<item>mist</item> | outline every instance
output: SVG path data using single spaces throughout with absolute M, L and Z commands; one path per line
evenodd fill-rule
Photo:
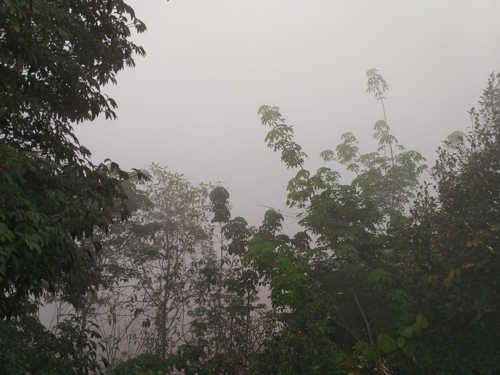
M 148 27 L 147 32 L 133 38 L 146 49 L 147 57 L 137 59 L 137 67 L 119 73 L 117 85 L 103 89 L 118 102 L 118 121 L 106 121 L 102 118 L 78 126 L 75 130 L 82 143 L 90 149 L 96 162 L 109 158 L 126 168 L 145 168 L 152 162 L 160 163 L 196 182 L 205 181 L 222 181 L 230 192 L 234 216 L 241 215 L 258 225 L 266 206 L 285 209 L 284 190 L 294 171 L 287 171 L 263 141 L 267 131 L 260 123 L 257 111 L 262 104 L 278 106 L 289 123 L 295 126 L 296 139 L 309 156 L 308 167 L 320 166 L 319 153 L 338 144 L 342 133 L 353 132 L 367 149 L 377 144 L 372 138 L 372 127 L 382 116 L 380 104 L 372 95 L 366 93 L 366 70 L 377 68 L 389 84 L 386 100 L 388 123 L 397 139 L 408 148 L 421 152 L 432 166 L 437 146 L 454 130 L 465 131 L 470 124 L 468 110 L 476 105 L 490 72 L 497 70 L 500 59 L 499 26 L 500 3 L 493 1 L 472 2 L 466 1 L 421 2 L 417 1 L 279 1 L 259 0 L 248 2 L 230 0 L 204 1 L 151 1 L 130 1 L 137 15 Z
M 308 156 L 303 167 L 312 173 L 324 165 L 340 173 L 340 182 L 349 185 L 355 175 L 338 162 L 325 162 L 319 156 L 322 151 L 335 148 L 341 141 L 342 134 L 349 132 L 357 137 L 361 154 L 376 150 L 379 144 L 373 136 L 375 124 L 385 116 L 392 133 L 406 149 L 419 151 L 431 168 L 438 159 L 438 149 L 452 132 L 468 133 L 475 125 L 468 112 L 478 104 L 490 74 L 500 70 L 500 2 L 491 0 L 477 2 L 450 0 L 435 2 L 383 0 L 376 1 L 278 0 L 237 1 L 233 0 L 128 0 L 129 4 L 147 27 L 146 33 L 133 33 L 131 41 L 145 48 L 147 55 L 134 57 L 136 66 L 119 71 L 116 85 L 107 84 L 101 90 L 118 103 L 117 120 L 107 120 L 103 114 L 95 120 L 72 124 L 78 141 L 92 152 L 91 161 L 97 164 L 110 159 L 124 169 L 148 169 L 151 163 L 157 163 L 172 172 L 181 174 L 194 185 L 206 183 L 224 187 L 230 193 L 231 217 L 244 217 L 250 226 L 259 227 L 270 207 L 284 215 L 283 233 L 292 236 L 303 228 L 299 225 L 298 208 L 286 204 L 288 183 L 298 171 L 285 166 L 280 154 L 267 147 L 265 137 L 270 129 L 262 125 L 257 111 L 261 105 L 277 106 L 289 126 L 293 125 L 294 139 Z M 388 84 L 383 104 L 367 91 L 367 72 L 376 68 Z M 47 327 L 53 321 L 54 305 L 47 304 L 41 311 L 40 319 Z M 454 272 L 477 262 L 460 258 L 447 266 Z M 260 296 L 269 307 L 269 284 L 260 290 Z M 215 247 L 204 238 L 203 249 Z M 222 229 L 210 222 L 212 233 Z M 426 171 L 419 184 L 429 177 Z M 143 281 L 133 275 L 134 282 Z M 314 240 L 323 238 L 315 233 Z

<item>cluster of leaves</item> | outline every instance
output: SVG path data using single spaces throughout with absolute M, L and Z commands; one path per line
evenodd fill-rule
M 498 312 L 500 308 L 498 300 L 500 291 L 497 277 L 500 265 L 498 257 L 500 242 L 500 162 L 498 156 L 500 152 L 500 76 L 492 74 L 480 102 L 480 111 L 471 110 L 472 128 L 468 134 L 454 133 L 438 151 L 438 159 L 433 170 L 434 185 L 423 190 L 414 205 L 406 238 L 410 250 L 407 271 L 414 281 L 410 286 L 411 296 L 407 307 L 413 311 L 421 311 L 429 320 L 429 334 L 422 338 L 421 355 L 436 372 L 449 373 L 495 373 L 500 370 L 498 359 L 500 355 L 497 345 L 499 332 Z M 428 190 L 437 192 L 432 195 Z
M 112 371 L 112 375 L 149 375 L 170 374 L 173 369 L 175 364 L 171 359 L 169 360 L 163 359 L 161 356 L 145 352 L 136 357 L 123 362 L 114 367 Z
M 45 289 L 54 292 L 69 280 L 95 251 L 83 255 L 75 242 L 92 236 L 95 228 L 106 231 L 117 211 L 123 219 L 129 215 L 120 181 L 130 177 L 114 163 L 94 165 L 88 160 L 90 152 L 79 144 L 73 133 L 72 123 L 95 119 L 101 113 L 113 119 L 116 102 L 100 93 L 100 87 L 109 82 L 116 82 L 116 73 L 127 65 L 133 65 L 133 54 L 144 55 L 144 50 L 130 41 L 130 25 L 140 32 L 145 29 L 130 7 L 122 1 L 115 1 L 115 13 L 109 17 L 103 3 L 82 1 L 65 2 L 53 1 L 36 1 L 30 7 L 30 1 L 3 1 L 0 10 L 0 140 L 0 188 L 2 192 L 0 207 L 0 317 L 15 315 L 18 302 L 30 294 L 38 298 Z M 101 246 L 96 242 L 96 251 Z
M 83 315 L 81 323 L 69 320 L 56 328 L 56 333 L 46 330 L 36 319 L 32 319 L 33 310 L 44 296 L 55 295 L 80 310 L 88 294 L 98 288 L 100 281 L 95 278 L 95 259 L 102 246 L 96 234 L 107 232 L 113 223 L 128 218 L 131 213 L 123 183 L 133 177 L 142 179 L 146 176 L 138 170 L 128 174 L 110 160 L 96 166 L 90 160 L 90 151 L 79 143 L 73 131 L 73 124 L 93 119 L 102 114 L 107 118 L 115 118 L 116 102 L 100 92 L 103 85 L 116 82 L 116 74 L 125 67 L 134 65 L 134 55 L 144 56 L 144 50 L 130 41 L 131 29 L 141 32 L 145 30 L 144 24 L 136 18 L 133 9 L 121 0 L 114 0 L 111 13 L 104 2 L 41 0 L 5 0 L 0 5 L 0 139 L 0 276 L 0 361 L 6 373 L 38 373 L 84 374 L 98 371 L 98 337 Z
M 260 279 L 270 287 L 273 306 L 278 313 L 280 329 L 268 339 L 257 363 L 258 373 L 318 373 L 442 374 L 471 373 L 491 374 L 497 372 L 499 355 L 495 342 L 498 338 L 498 271 L 499 210 L 500 94 L 498 76 L 492 75 L 480 103 L 481 111 L 470 110 L 474 126 L 469 134 L 454 133 L 438 151 L 438 159 L 431 173 L 435 184 L 419 187 L 419 177 L 426 168 L 423 157 L 415 151 L 407 151 L 389 132 L 384 104 L 387 84 L 376 70 L 369 70 L 368 75 L 368 92 L 373 92 L 383 105 L 384 119 L 377 122 L 374 128 L 379 147 L 376 152 L 360 154 L 355 136 L 349 133 L 342 135 L 343 142 L 334 150 L 324 151 L 321 155 L 325 161 L 335 161 L 357 174 L 350 185 L 339 184 L 339 173 L 323 166 L 314 175 L 304 168 L 304 153 L 291 137 L 279 136 L 287 126 L 277 107 L 261 106 L 262 123 L 272 128 L 266 139 L 268 145 L 281 154 L 286 166 L 300 168 L 288 186 L 288 205 L 302 209 L 301 224 L 316 240 L 313 248 L 264 240 L 256 235 L 251 241 L 246 260 L 259 274 Z
M 135 213 L 127 223 L 116 225 L 102 239 L 103 249 L 99 255 L 100 273 L 107 275 L 108 284 L 89 302 L 87 318 L 98 322 L 107 359 L 115 373 L 146 374 L 153 369 L 166 373 L 175 369 L 190 374 L 244 373 L 250 369 L 249 356 L 257 351 L 271 326 L 271 321 L 265 318 L 265 305 L 260 302 L 257 294 L 259 278 L 256 272 L 243 264 L 243 258 L 247 251 L 250 237 L 257 233 L 270 240 L 278 231 L 282 218 L 280 214 L 270 211 L 260 228 L 254 229 L 241 217 L 230 219 L 229 193 L 225 188 L 208 184 L 192 185 L 182 176 L 153 164 L 149 172 L 151 180 L 144 185 L 144 196 Z M 220 258 L 216 257 L 212 241 L 215 224 L 219 224 Z
M 249 373 L 249 356 L 257 350 L 263 341 L 263 332 L 266 328 L 265 305 L 258 300 L 258 274 L 243 263 L 243 258 L 247 251 L 250 237 L 261 230 L 250 227 L 242 217 L 230 218 L 229 193 L 225 188 L 219 186 L 212 190 L 210 196 L 213 213 L 213 222 L 220 223 L 217 241 L 220 245 L 220 258 L 209 260 L 202 271 L 203 279 L 202 287 L 195 300 L 195 307 L 190 313 L 191 321 L 191 336 L 176 354 L 181 360 L 181 367 L 186 374 L 192 374 Z
M 146 28 L 124 1 L 4 0 L 0 6 L 0 277 L 0 372 L 12 374 L 101 374 L 107 365 L 108 373 L 145 375 L 181 371 L 187 375 L 216 374 L 499 374 L 500 299 L 498 250 L 500 243 L 500 76 L 491 74 L 478 111 L 471 109 L 472 129 L 468 134 L 454 132 L 438 151 L 438 159 L 431 171 L 432 183 L 418 186 L 426 161 L 417 151 L 406 150 L 390 132 L 385 106 L 388 84 L 375 69 L 367 71 L 368 90 L 382 104 L 383 118 L 375 123 L 374 136 L 379 146 L 374 152 L 361 153 L 355 135 L 346 132 L 337 148 L 320 153 L 325 162 L 335 162 L 357 175 L 350 184 L 341 184 L 340 173 L 326 166 L 312 172 L 305 168 L 307 156 L 277 107 L 261 106 L 261 123 L 269 127 L 266 144 L 280 155 L 286 167 L 299 170 L 288 186 L 287 205 L 300 210 L 301 231 L 292 237 L 282 233 L 283 214 L 269 209 L 260 227 L 252 227 L 241 217 L 231 218 L 228 190 L 209 184 L 193 185 L 182 176 L 153 164 L 148 174 L 138 170 L 128 173 L 109 160 L 97 166 L 90 161 L 90 152 L 77 141 L 72 125 L 101 116 L 114 119 L 116 103 L 100 91 L 103 85 L 116 82 L 116 74 L 146 52 L 130 40 L 131 29 L 142 33 Z M 42 299 L 70 305 L 70 317 L 49 330 L 34 316 Z M 271 308 L 263 304 L 258 292 L 266 287 L 270 292 Z M 217 255 L 214 241 L 221 247 Z
M 343 142 L 334 150 L 321 153 L 325 161 L 335 161 L 357 174 L 350 185 L 340 184 L 340 173 L 324 166 L 313 174 L 305 168 L 306 155 L 293 140 L 293 133 L 277 107 L 264 106 L 259 109 L 263 124 L 272 127 L 267 139 L 269 146 L 281 154 L 285 166 L 300 169 L 288 185 L 287 205 L 301 210 L 300 222 L 305 230 L 292 237 L 282 233 L 283 214 L 270 209 L 259 228 L 251 227 L 241 216 L 231 219 L 228 190 L 218 186 L 209 193 L 213 224 L 219 224 L 220 258 L 208 257 L 202 265 L 190 316 L 190 333 L 177 351 L 165 356 L 171 368 L 189 374 L 374 374 L 493 374 L 499 372 L 498 331 L 498 270 L 499 222 L 500 87 L 497 76 L 492 75 L 480 103 L 480 111 L 471 110 L 473 128 L 469 134 L 454 132 L 438 151 L 438 160 L 430 172 L 434 183 L 419 186 L 419 178 L 426 167 L 420 153 L 405 150 L 389 132 L 384 108 L 384 120 L 377 122 L 374 129 L 380 147 L 374 153 L 360 154 L 353 134 L 343 135 Z M 388 86 L 376 70 L 368 71 L 369 89 L 383 103 Z M 262 287 L 270 289 L 271 310 L 260 303 L 258 292 Z
M 0 346 L 0 371 L 4 374 L 20 375 L 29 374 L 63 374 L 67 375 L 88 374 L 102 374 L 102 369 L 99 363 L 101 355 L 99 353 L 102 349 L 101 337 L 96 328 L 95 324 L 89 324 L 82 329 L 81 318 L 74 316 L 60 323 L 54 331 L 48 331 L 34 316 L 24 315 L 10 321 L 9 325 L 2 325 L 0 333 L 1 337 Z

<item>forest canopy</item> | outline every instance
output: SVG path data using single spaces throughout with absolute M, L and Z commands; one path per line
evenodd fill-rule
M 127 171 L 108 159 L 97 165 L 75 135 L 74 126 L 101 116 L 114 120 L 117 103 L 101 91 L 107 83 L 116 83 L 117 72 L 135 65 L 134 58 L 145 55 L 145 50 L 132 41 L 132 31 L 141 33 L 147 29 L 125 1 L 4 0 L 0 8 L 0 372 L 7 374 L 204 374 L 500 374 L 500 259 L 500 74 L 491 73 L 477 107 L 470 110 L 471 126 L 468 132 L 454 131 L 439 147 L 430 166 L 420 152 L 408 149 L 397 140 L 398 124 L 389 124 L 385 104 L 389 85 L 376 68 L 366 71 L 367 93 L 380 103 L 380 120 L 374 119 L 373 136 L 378 146 L 368 150 L 351 131 L 342 135 L 339 143 L 326 150 L 304 150 L 295 137 L 294 130 L 276 106 L 262 105 L 257 112 L 266 131 L 265 144 L 280 156 L 284 168 L 296 171 L 282 197 L 302 229 L 293 235 L 282 229 L 287 212 L 269 208 L 258 226 L 233 213 L 229 185 L 196 182 L 157 163 Z M 37 314 L 47 304 L 57 310 L 52 325 L 43 325 Z M 308 154 L 317 152 L 325 164 L 316 170 L 307 169 Z

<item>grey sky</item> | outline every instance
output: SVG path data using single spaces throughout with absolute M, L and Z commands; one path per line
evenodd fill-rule
M 284 208 L 287 181 L 293 174 L 280 163 L 279 157 L 266 147 L 263 140 L 267 131 L 260 123 L 257 111 L 261 104 L 278 105 L 288 122 L 295 125 L 296 139 L 310 156 L 309 166 L 315 168 L 320 165 L 318 155 L 323 149 L 336 147 L 343 132 L 352 131 L 362 143 L 361 150 L 373 150 L 372 130 L 374 123 L 382 117 L 380 103 L 367 93 L 365 71 L 376 67 L 389 84 L 386 104 L 389 125 L 401 144 L 424 153 L 431 165 L 439 142 L 454 130 L 465 130 L 470 123 L 466 111 L 475 106 L 491 72 L 500 70 L 500 1 L 424 1 L 246 0 L 128 0 L 149 31 L 134 38 L 149 53 L 145 59 L 137 58 L 137 67 L 120 73 L 117 85 L 104 90 L 119 103 L 118 120 L 113 122 L 102 119 L 76 127 L 80 141 L 92 151 L 95 162 L 110 157 L 124 167 L 146 168 L 153 161 L 185 174 L 191 181 L 222 181 L 229 189 L 235 215 L 241 215 L 258 225 L 264 211 L 258 204 Z

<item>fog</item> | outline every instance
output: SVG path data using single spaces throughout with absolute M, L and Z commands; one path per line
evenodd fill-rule
M 386 100 L 388 124 L 399 141 L 408 148 L 420 151 L 432 165 L 439 142 L 454 130 L 465 130 L 470 123 L 467 111 L 476 104 L 486 84 L 488 74 L 499 68 L 500 1 L 332 1 L 260 0 L 246 1 L 224 0 L 130 0 L 130 4 L 148 28 L 146 33 L 134 36 L 134 40 L 146 48 L 147 58 L 136 58 L 137 67 L 120 72 L 117 86 L 109 86 L 104 89 L 119 105 L 117 121 L 107 121 L 103 118 L 75 127 L 80 142 L 91 150 L 95 163 L 110 158 L 126 168 L 147 168 L 151 162 L 157 162 L 185 175 L 193 182 L 221 181 L 230 190 L 234 216 L 243 215 L 253 226 L 260 222 L 266 206 L 285 209 L 286 183 L 292 175 L 263 141 L 267 131 L 261 124 L 257 111 L 261 104 L 279 106 L 288 123 L 295 125 L 296 140 L 309 156 L 306 167 L 315 168 L 321 164 L 318 154 L 325 149 L 336 147 L 343 132 L 352 131 L 361 142 L 361 150 L 373 150 L 372 127 L 382 116 L 381 107 L 372 94 L 366 94 L 366 70 L 376 67 L 389 84 Z
M 256 0 L 250 1 L 221 0 L 126 0 L 147 27 L 145 34 L 134 34 L 132 38 L 136 44 L 144 47 L 147 53 L 146 57 L 135 56 L 136 67 L 127 67 L 117 75 L 118 84 L 105 86 L 102 91 L 118 103 L 117 120 L 107 120 L 102 116 L 92 122 L 75 124 L 75 133 L 80 143 L 92 152 L 92 160 L 96 164 L 108 159 L 118 163 L 125 171 L 132 168 L 147 169 L 153 162 L 168 167 L 170 171 L 184 174 L 193 184 L 204 182 L 219 183 L 228 189 L 231 195 L 232 217 L 243 216 L 252 226 L 259 226 L 268 207 L 287 212 L 283 230 L 285 234 L 292 235 L 300 228 L 293 208 L 286 207 L 287 184 L 297 171 L 288 169 L 280 159 L 281 155 L 268 148 L 264 140 L 269 129 L 262 126 L 257 110 L 262 105 L 278 106 L 287 123 L 294 126 L 295 140 L 308 155 L 304 168 L 314 173 L 315 169 L 326 164 L 318 155 L 326 149 L 334 149 L 340 143 L 342 134 L 350 131 L 358 138 L 361 154 L 377 150 L 377 141 L 373 137 L 373 125 L 384 116 L 381 104 L 372 93 L 367 93 L 367 70 L 376 68 L 387 82 L 389 89 L 385 94 L 384 104 L 391 132 L 406 149 L 416 150 L 426 158 L 429 167 L 435 163 L 437 149 L 450 133 L 457 131 L 467 132 L 471 122 L 467 111 L 476 106 L 486 85 L 490 73 L 500 71 L 500 2 L 495 0 L 470 1 L 460 0 L 425 1 L 407 0 L 350 1 L 314 0 Z M 141 346 L 146 341 L 152 343 L 156 337 L 145 337 L 140 345 L 127 334 L 137 327 L 122 322 L 129 318 L 146 336 L 151 321 L 162 314 L 162 333 L 164 340 L 162 357 L 166 357 L 188 335 L 178 336 L 166 346 L 167 331 L 166 322 L 173 310 L 170 327 L 180 327 L 178 321 L 189 323 L 196 320 L 196 311 L 191 307 L 206 305 L 219 315 L 212 326 L 203 333 L 213 338 L 222 337 L 223 281 L 243 280 L 239 298 L 245 294 L 247 313 L 240 315 L 246 319 L 246 327 L 241 326 L 241 332 L 245 331 L 245 356 L 252 351 L 250 347 L 251 338 L 251 293 L 260 293 L 260 301 L 269 304 L 269 291 L 273 291 L 268 280 L 260 281 L 270 277 L 274 271 L 255 268 L 252 278 L 248 275 L 242 276 L 254 259 L 250 257 L 243 262 L 241 254 L 229 252 L 227 245 L 237 242 L 234 237 L 220 235 L 221 241 L 216 236 L 223 227 L 210 227 L 204 210 L 180 213 L 184 216 L 179 222 L 195 216 L 192 222 L 186 220 L 186 225 L 174 230 L 189 238 L 194 232 L 193 239 L 175 238 L 175 246 L 164 245 L 169 239 L 164 242 L 160 235 L 142 238 L 136 228 L 124 228 L 124 235 L 118 230 L 108 236 L 110 254 L 123 244 L 111 241 L 121 237 L 137 240 L 123 245 L 134 250 L 120 253 L 120 260 L 109 258 L 109 265 L 114 266 L 124 259 L 132 264 L 124 268 L 129 274 L 121 278 L 119 270 L 111 278 L 115 284 L 101 289 L 100 293 L 113 293 L 115 288 L 121 290 L 115 295 L 107 295 L 99 302 L 95 293 L 79 297 L 88 299 L 88 305 L 96 309 L 101 330 L 112 339 L 122 334 L 123 341 L 114 342 L 112 359 L 117 360 L 136 355 L 147 346 Z M 453 278 L 467 272 L 473 272 L 487 264 L 489 257 L 483 263 L 479 256 L 469 257 L 467 251 L 484 244 L 488 257 L 496 251 L 482 240 L 483 228 L 476 228 L 471 224 L 462 233 L 457 229 L 450 246 L 457 244 L 466 248 L 464 254 L 433 272 L 442 274 L 416 274 L 429 285 L 437 280 L 448 289 L 452 284 Z M 9 29 L 0 26 L 6 45 L 21 56 L 18 61 L 2 64 L 13 71 L 21 65 L 25 71 L 20 76 L 30 77 L 31 70 L 22 65 L 22 61 L 28 56 L 29 63 L 36 67 L 36 54 L 38 50 L 28 43 L 20 48 L 4 36 L 12 34 L 14 41 L 39 40 L 24 30 L 23 23 L 17 24 L 17 18 L 23 20 L 25 15 L 18 9 L 28 10 L 28 1 L 6 7 L 1 16 L 9 18 Z M 368 216 L 348 221 L 337 212 L 336 203 L 325 202 L 325 217 L 332 221 L 345 221 L 345 232 L 330 230 L 336 237 L 322 250 L 340 264 L 349 264 L 336 256 L 346 249 L 338 238 L 347 237 L 356 220 L 375 224 L 375 220 Z M 196 191 L 192 196 L 185 193 L 184 200 L 162 200 L 165 204 L 156 206 L 155 216 L 146 216 L 154 210 L 142 206 L 133 217 L 144 228 L 151 223 L 165 219 L 169 206 L 182 211 L 186 206 L 198 204 L 196 197 L 203 194 Z M 40 309 L 40 322 L 51 328 L 75 312 L 71 306 L 50 300 Z M 374 358 L 365 356 L 359 346 L 355 347 L 368 361 L 380 357 L 378 346 L 383 339 L 383 331 L 374 345 L 369 325 L 380 318 L 373 312 L 374 319 L 368 322 L 354 289 L 346 283 L 346 293 L 350 290 L 363 319 L 360 331 L 364 331 L 366 326 Z M 162 257 L 151 257 L 150 268 L 143 267 L 149 260 L 146 256 L 133 259 L 128 255 L 143 247 L 147 250 L 154 247 L 163 248 Z M 402 335 L 402 329 L 394 329 L 394 350 L 403 348 L 404 340 L 412 335 Z M 350 183 L 353 176 L 338 164 L 328 163 L 329 167 L 340 172 L 342 183 Z M 34 90 L 32 96 L 23 94 L 22 100 L 29 104 L 22 108 L 38 108 L 38 91 Z M 484 297 L 484 307 L 471 298 L 467 303 L 477 309 L 477 316 L 492 312 Z M 488 284 L 478 277 L 478 284 L 471 284 L 471 290 L 494 299 L 489 290 L 481 287 Z M 33 26 L 41 6 L 30 2 L 30 12 L 27 17 L 32 17 L 24 25 Z M 386 263 L 392 267 L 397 264 L 398 277 L 407 273 L 406 263 L 395 258 Z M 366 296 L 369 305 L 379 307 L 379 300 L 372 301 L 371 291 L 367 286 L 368 276 L 360 289 Z M 464 216 L 456 216 L 468 225 L 477 221 L 476 213 L 464 208 Z M 390 185 L 376 185 L 375 191 L 383 193 L 368 196 L 375 201 L 385 194 L 392 203 L 392 195 L 381 188 Z M 500 231 L 496 216 L 492 214 L 493 218 L 484 224 L 487 231 L 494 232 Z M 343 296 L 344 291 L 331 289 L 328 279 L 326 293 L 333 299 Z M 398 255 L 399 248 L 385 252 L 385 243 L 381 242 L 380 248 L 373 257 L 390 253 Z M 53 28 L 51 15 L 47 21 L 41 16 L 41 30 Z M 284 272 L 285 276 L 312 275 L 297 266 L 298 272 Z M 26 245 L 30 251 L 37 250 L 40 256 L 43 252 L 27 241 L 32 234 L 26 231 Z M 238 229 L 242 233 L 241 247 L 248 247 L 247 238 L 252 236 L 246 231 Z M 115 307 L 123 309 L 125 318 L 116 324 Z M 317 261 L 326 271 L 318 266 L 318 274 L 329 272 L 330 263 Z M 490 186 L 489 177 L 478 168 L 478 174 L 486 186 Z M 252 334 L 258 337 L 264 324 L 260 325 L 260 315 Z M 447 233 L 441 237 L 446 239 L 455 229 L 454 215 Z M 266 260 L 267 242 L 262 237 L 262 259 Z M 67 31 L 62 23 L 55 26 L 63 38 Z M 418 309 L 415 322 L 419 324 L 426 319 Z M 151 297 L 156 292 L 163 304 L 152 305 L 154 301 Z M 89 309 L 84 312 L 77 312 L 83 316 L 81 327 L 85 326 Z M 360 203 L 359 218 L 370 210 Z M 388 220 L 387 211 L 380 209 L 380 221 Z M 422 240 L 415 231 L 409 238 L 422 244 Z M 99 16 L 104 16 L 104 1 L 95 6 L 99 8 Z M 477 189 L 474 199 L 483 200 L 483 190 Z M 420 254 L 417 263 L 422 259 L 428 269 L 432 268 L 428 260 Z M 167 302 L 172 303 L 173 299 L 179 308 L 167 310 Z M 214 340 L 215 350 L 208 355 L 219 354 L 219 342 Z M 485 208 L 473 201 L 475 209 L 482 214 Z M 417 327 L 418 333 L 429 325 L 427 320 Z M 68 218 L 77 222 L 77 217 L 67 208 Z M 92 216 L 89 221 L 95 228 L 100 221 Z M 120 4 L 109 3 L 111 15 Z M 101 21 L 94 21 L 93 30 L 103 27 Z M 458 331 L 457 338 L 470 337 L 464 331 Z M 371 234 L 376 241 L 381 239 L 375 228 Z M 49 202 L 54 195 L 47 187 L 46 197 Z M 82 197 L 77 193 L 72 194 L 72 184 L 67 197 Z M 306 258 L 303 264 L 309 266 L 315 258 Z M 490 198 L 491 206 L 498 205 L 498 198 Z M 483 275 L 494 275 L 499 274 L 493 268 Z M 61 45 L 64 51 L 70 50 L 70 42 Z M 290 284 L 301 285 L 301 280 L 290 279 Z M 135 264 L 141 265 L 143 274 L 136 272 Z M 1 172 L 10 174 L 10 170 L 3 168 L 3 161 L 0 166 Z M 48 253 L 48 259 L 56 259 L 57 253 Z M 346 315 L 353 311 L 350 307 L 355 306 L 351 300 L 351 306 L 344 311 Z M 441 251 L 438 264 L 445 258 L 445 251 Z M 306 287 L 295 293 L 305 300 L 306 296 L 301 294 Z M 313 240 L 317 239 L 318 231 L 311 230 Z M 366 243 L 370 245 L 377 244 L 370 236 Z M 486 333 L 494 331 L 483 324 L 482 328 Z M 277 241 L 271 246 L 273 251 L 280 248 Z M 294 244 L 298 251 L 306 252 L 307 245 L 301 250 L 299 245 Z M 125 340 L 129 347 L 119 353 Z M 438 254 L 439 246 L 446 246 L 439 243 L 437 247 L 430 249 Z M 397 315 L 391 330 L 400 323 Z M 206 288 L 200 280 L 211 280 Z M 352 335 L 355 339 L 364 345 L 359 335 Z M 170 228 L 167 223 L 163 229 L 169 235 Z M 166 265 L 153 263 L 159 259 L 160 263 L 167 258 Z M 22 89 L 29 93 L 30 85 L 26 84 Z M 353 252 L 359 250 L 342 238 L 347 245 L 352 246 Z M 89 21 L 85 17 L 78 15 L 75 19 Z M 282 309 L 294 307 L 283 302 Z M 492 240 L 499 241 L 496 233 L 491 235 Z M 493 155 L 485 164 L 496 158 L 497 150 Z M 204 297 L 207 301 L 197 302 L 197 297 Z M 58 104 L 57 108 L 62 113 L 65 107 Z M 443 291 L 443 302 L 447 297 L 447 289 Z M 79 31 L 74 38 L 80 38 L 84 34 Z M 98 207 L 104 211 L 106 205 L 99 203 Z M 49 261 L 41 267 L 52 268 Z M 57 315 L 57 303 L 63 306 Z M 273 327 L 277 331 L 282 327 L 276 323 Z M 50 104 L 56 99 L 48 94 Z M 252 313 L 257 317 L 260 311 L 256 309 Z M 26 215 L 29 220 L 37 222 L 32 216 Z M 227 283 L 224 287 L 230 291 L 231 284 Z M 330 300 L 326 299 L 325 305 L 329 309 Z M 31 117 L 25 115 L 23 119 L 31 121 Z M 335 321 L 342 327 L 348 327 L 339 321 Z M 433 322 L 438 329 L 440 320 Z M 100 194 L 95 187 L 91 193 Z M 50 40 L 57 40 L 57 36 L 50 36 Z M 360 257 L 364 265 L 370 263 Z M 213 292 L 218 285 L 218 296 Z M 28 50 L 32 47 L 34 51 L 32 56 Z M 30 193 L 35 190 L 22 187 Z M 429 243 L 435 238 L 429 234 Z M 347 214 L 351 206 L 345 205 Z M 332 317 L 326 314 L 325 322 Z M 75 4 L 69 8 L 74 13 Z M 192 233 L 184 228 L 194 228 Z M 412 286 L 412 293 L 419 288 Z M 420 223 L 420 219 L 415 215 L 414 219 Z M 55 110 L 54 118 L 60 115 Z M 11 185 L 10 175 L 6 180 Z M 261 349 L 260 343 L 255 353 Z M 101 261 L 107 255 L 101 255 Z M 209 234 L 204 237 L 201 232 Z

